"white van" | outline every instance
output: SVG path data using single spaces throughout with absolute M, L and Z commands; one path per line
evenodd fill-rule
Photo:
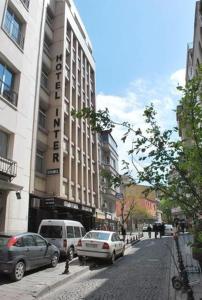
M 85 230 L 83 226 L 80 222 L 68 220 L 67 220 L 45 219 L 41 221 L 38 231 L 38 233 L 51 243 L 58 247 L 60 251 L 60 256 L 65 256 L 69 253 L 70 260 L 73 258 L 76 253 L 77 244 L 80 238 L 81 239 L 85 234 Z

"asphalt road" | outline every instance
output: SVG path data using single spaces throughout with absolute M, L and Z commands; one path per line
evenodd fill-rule
M 169 295 L 170 285 L 170 279 L 171 257 L 168 247 L 164 246 L 166 242 L 170 246 L 172 242 L 172 238 L 168 237 L 164 237 L 161 239 L 150 239 L 144 240 L 125 251 L 125 257 L 117 259 L 114 265 L 110 266 L 102 263 L 94 262 L 88 262 L 89 266 L 89 271 L 83 275 L 69 282 L 64 286 L 54 292 L 43 299 L 50 300 L 65 300 L 69 299 L 74 300 L 82 299 L 89 300 L 91 299 L 102 300 L 172 300 Z

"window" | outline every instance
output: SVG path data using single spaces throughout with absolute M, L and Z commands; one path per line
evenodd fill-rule
M 81 237 L 80 228 L 78 227 L 74 227 L 75 237 L 76 238 L 80 238 Z
M 44 173 L 45 169 L 44 171 L 45 168 L 44 167 L 44 152 L 41 151 L 37 149 L 36 156 L 36 171 L 40 173 Z
M 36 246 L 34 239 L 32 235 L 28 235 L 23 237 L 24 245 L 25 246 Z
M 22 237 L 18 238 L 17 239 L 17 240 L 14 245 L 16 247 L 23 247 L 24 246 Z
M 62 226 L 58 226 L 52 225 L 53 226 L 47 225 L 43 225 L 42 227 L 41 225 L 40 234 L 45 238 L 62 238 Z
M 99 232 L 91 231 L 93 232 L 89 232 L 85 235 L 85 239 L 91 239 L 104 240 L 108 240 L 110 235 L 111 234 L 103 232 Z
M 67 238 L 74 238 L 74 233 L 73 226 L 68 226 L 66 227 L 67 233 Z
M 7 158 L 8 146 L 9 141 L 9 137 L 8 134 L 4 133 L 6 132 L 0 131 L 0 157 L 2 157 Z
M 38 122 L 39 126 L 40 126 L 45 129 L 46 127 L 46 113 L 44 109 L 40 108 L 39 109 L 39 117 Z
M 35 237 L 34 235 L 35 242 L 36 240 L 36 245 L 39 246 L 47 246 L 47 244 L 44 239 L 40 238 L 42 237 L 36 235 Z
M 23 49 L 24 43 L 24 38 L 22 34 L 22 24 L 18 18 L 12 10 L 8 7 L 6 11 L 4 23 L 4 28 L 11 38 Z
M 41 79 L 41 83 L 42 87 L 46 89 L 47 91 L 48 87 L 48 73 L 44 67 L 42 67 Z
M 3 97 L 14 105 L 17 106 L 17 92 L 16 94 L 13 90 L 14 80 L 14 74 L 6 65 L 1 62 L 0 63 L 0 93 Z

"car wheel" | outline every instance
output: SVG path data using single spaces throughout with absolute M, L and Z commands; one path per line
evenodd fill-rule
M 116 256 L 115 257 L 115 252 L 113 252 L 111 257 L 110 260 L 110 264 L 114 264 Z
M 57 253 L 54 253 L 51 259 L 51 267 L 56 267 L 58 263 L 59 257 Z
M 24 275 L 25 269 L 25 263 L 23 261 L 19 261 L 19 263 L 18 261 L 14 267 L 14 269 L 10 276 L 13 281 L 18 281 L 22 279 Z
M 74 257 L 74 251 L 73 247 L 70 247 L 69 252 L 69 260 L 71 261 Z

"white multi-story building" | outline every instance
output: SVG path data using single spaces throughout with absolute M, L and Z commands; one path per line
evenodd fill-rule
M 99 207 L 97 135 L 91 131 L 88 120 L 76 119 L 71 116 L 72 109 L 80 109 L 84 107 L 95 107 L 95 65 L 93 57 L 91 44 L 86 31 L 72 0 L 59 1 L 55 0 L 6 0 L 0 2 L 0 15 L 2 26 L 0 30 L 0 78 L 1 82 L 0 111 L 0 167 L 1 181 L 0 186 L 1 224 L 2 230 L 26 231 L 27 227 L 35 232 L 42 218 L 59 218 L 80 220 L 87 229 L 93 226 L 95 207 Z M 15 169 L 11 173 L 11 166 L 17 168 L 17 175 Z
M 26 0 L 1 0 L 0 3 L 0 104 L 0 231 L 26 231 L 28 222 L 30 170 L 30 163 L 32 142 L 33 120 L 33 115 L 35 107 L 35 101 L 37 93 L 38 59 L 40 44 L 40 37 L 43 2 L 39 0 L 32 1 Z

